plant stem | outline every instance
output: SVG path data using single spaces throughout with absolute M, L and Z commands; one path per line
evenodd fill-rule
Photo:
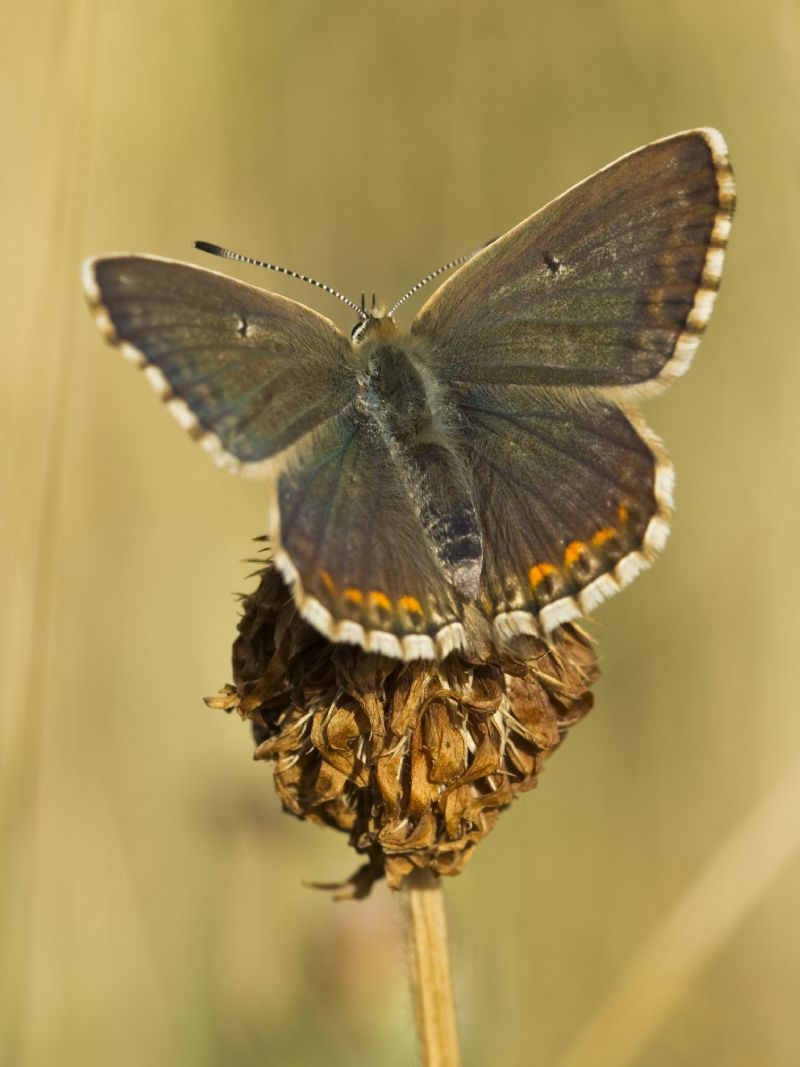
M 417 869 L 406 878 L 402 889 L 412 995 L 423 1067 L 460 1067 L 461 1062 L 455 1015 L 443 897 L 438 876 L 426 869 Z

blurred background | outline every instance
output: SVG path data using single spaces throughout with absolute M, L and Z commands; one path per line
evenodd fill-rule
M 344 840 L 281 814 L 267 765 L 252 763 L 248 727 L 201 703 L 230 678 L 229 651 L 263 513 L 262 490 L 218 471 L 164 412 L 141 376 L 103 342 L 83 302 L 78 265 L 91 252 L 144 251 L 220 268 L 190 246 L 199 237 L 312 274 L 357 298 L 363 288 L 393 299 L 431 268 L 505 230 L 575 182 L 637 145 L 695 125 L 718 125 L 729 142 L 740 198 L 718 307 L 690 376 L 645 409 L 677 464 L 677 508 L 671 545 L 657 566 L 596 615 L 603 670 L 595 710 L 549 765 L 539 789 L 512 807 L 460 877 L 445 884 L 465 1060 L 470 1064 L 788 1065 L 798 1063 L 800 769 L 795 558 L 800 537 L 797 320 L 800 243 L 800 9 L 794 0 L 663 0 L 659 3 L 361 2 L 38 0 L 3 7 L 0 35 L 3 122 L 0 394 L 3 400 L 0 763 L 0 1062 L 10 1065 L 410 1064 L 416 1057 L 397 904 L 383 885 L 364 903 L 336 903 L 300 881 L 346 878 L 357 863 Z M 307 302 L 349 329 L 348 311 L 302 284 L 231 265 L 230 273 Z

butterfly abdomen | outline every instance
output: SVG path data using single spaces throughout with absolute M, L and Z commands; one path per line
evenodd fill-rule
M 449 432 L 446 402 L 416 359 L 407 340 L 399 336 L 392 343 L 378 344 L 369 355 L 367 370 L 361 380 L 359 407 L 363 417 L 387 444 L 409 496 L 409 503 L 417 513 L 435 558 L 462 599 L 471 602 L 478 595 L 483 559 L 479 522 L 466 467 Z

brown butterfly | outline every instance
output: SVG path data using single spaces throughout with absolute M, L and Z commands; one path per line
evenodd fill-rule
M 332 322 L 303 305 L 195 266 L 149 256 L 121 254 L 93 258 L 85 264 L 85 286 L 95 317 L 107 337 L 140 366 L 177 420 L 220 463 L 264 480 L 268 488 L 268 531 L 276 565 L 290 584 L 299 610 L 325 636 L 398 658 L 440 658 L 471 643 L 480 631 L 499 642 L 519 633 L 543 633 L 592 609 L 635 577 L 667 541 L 673 470 L 660 444 L 639 417 L 635 401 L 685 373 L 712 311 L 736 197 L 725 144 L 719 132 L 700 128 L 637 149 L 579 184 L 468 259 L 431 297 L 404 333 L 389 313 L 354 306 L 360 318 L 349 339 Z

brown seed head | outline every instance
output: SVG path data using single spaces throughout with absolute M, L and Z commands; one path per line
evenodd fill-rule
M 364 896 L 381 875 L 396 889 L 414 867 L 430 867 L 439 874 L 456 875 L 514 795 L 534 787 L 545 758 L 559 745 L 567 730 L 591 709 L 590 687 L 599 672 L 589 638 L 575 625 L 562 626 L 547 639 L 519 637 L 513 649 L 495 650 L 478 660 L 455 652 L 442 663 L 419 661 L 403 663 L 352 646 L 330 643 L 301 618 L 282 579 L 271 565 L 266 565 L 257 590 L 246 598 L 233 653 L 234 685 L 208 701 L 251 720 L 257 744 L 254 758 L 273 762 L 275 784 L 285 809 L 299 817 L 343 830 L 367 861 L 347 882 L 332 887 L 343 895 Z

